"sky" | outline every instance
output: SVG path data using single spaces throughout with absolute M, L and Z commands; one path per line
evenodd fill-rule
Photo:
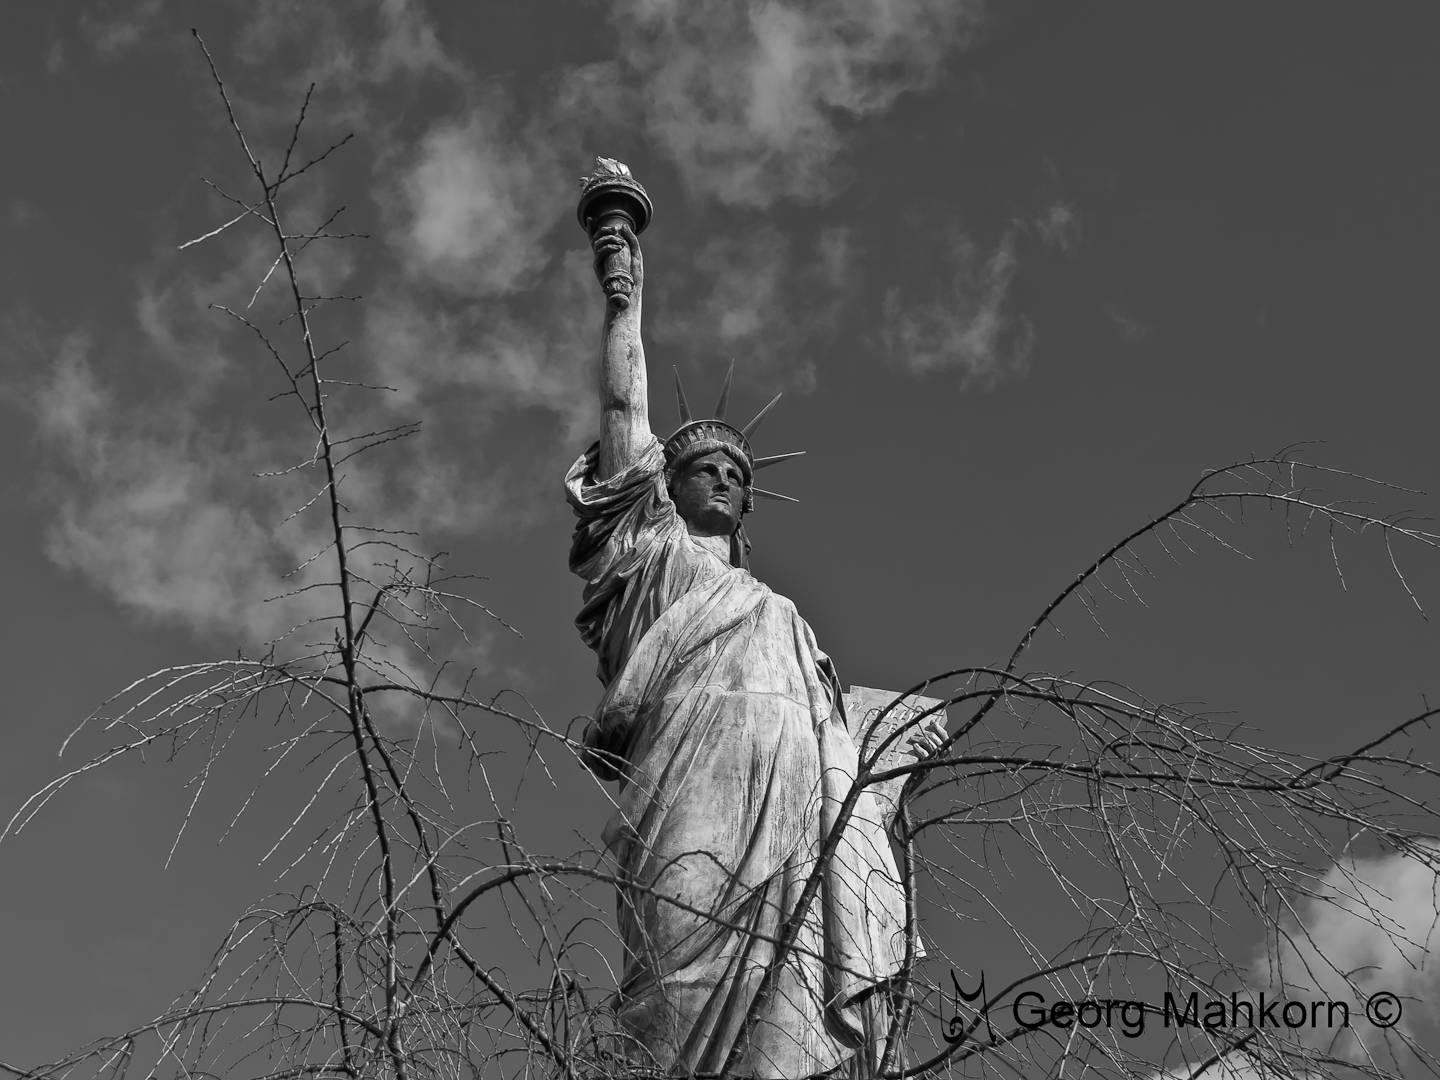
M 574 210 L 577 180 L 598 153 L 627 161 L 657 208 L 644 243 L 652 420 L 662 437 L 677 423 L 668 368 L 678 367 L 693 403 L 708 402 L 735 359 L 734 416 L 785 393 L 757 440 L 757 453 L 808 452 L 765 476 L 799 505 L 765 503 L 749 522 L 755 574 L 795 601 L 847 682 L 898 689 L 945 668 L 1002 661 L 1044 604 L 1114 540 L 1178 501 L 1206 469 L 1304 444 L 1304 459 L 1410 489 L 1371 491 L 1380 512 L 1435 513 L 1440 474 L 1433 419 L 1440 392 L 1434 313 L 1440 278 L 1440 12 L 1431 5 L 965 3 L 961 0 L 377 2 L 54 2 L 0 13 L 0 443 L 4 447 L 5 687 L 0 821 L 65 768 L 61 740 L 101 702 L 155 668 L 254 651 L 306 614 L 306 597 L 266 603 L 316 545 L 301 479 L 256 477 L 304 458 L 310 448 L 262 349 L 208 304 L 245 307 L 270 262 L 258 237 L 240 226 L 183 249 L 233 216 L 216 190 L 243 187 L 246 169 L 191 28 L 203 34 L 260 155 L 275 160 L 311 81 L 307 147 L 354 135 L 293 198 L 297 219 L 347 207 L 335 228 L 369 236 L 314 251 L 313 280 L 363 300 L 331 306 L 317 322 L 363 379 L 395 388 L 347 401 L 357 428 L 421 421 L 420 433 L 356 466 L 346 491 L 375 521 L 416 530 L 519 635 L 486 620 L 453 656 L 488 694 L 513 689 L 557 725 L 589 711 L 601 690 L 573 625 L 581 585 L 565 571 L 571 521 L 559 480 L 598 430 L 593 374 L 602 305 Z M 1030 656 L 1036 668 L 1118 679 L 1161 699 L 1234 714 L 1268 744 L 1330 754 L 1414 713 L 1439 692 L 1440 553 L 1359 536 L 1329 540 L 1257 505 L 1194 550 L 1150 551 L 1138 596 L 1065 611 Z M 259 862 L 295 797 L 281 786 L 219 844 L 251 781 L 243 769 L 217 781 L 166 869 L 194 769 L 159 757 L 86 776 L 0 847 L 0 1059 L 28 1065 L 155 1014 L 192 980 L 239 909 L 275 888 L 279 867 Z M 594 840 L 598 795 L 570 787 L 539 828 Z M 1396 889 L 1425 890 L 1392 865 Z

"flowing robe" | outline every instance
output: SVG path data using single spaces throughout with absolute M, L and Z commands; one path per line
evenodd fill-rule
M 577 627 L 599 659 L 598 674 L 606 688 L 586 736 L 588 763 L 602 777 L 620 779 L 618 807 L 602 835 L 621 872 L 643 887 L 621 889 L 618 920 L 626 957 L 616 1005 L 621 1024 L 662 1070 L 717 1073 L 740 1032 L 784 924 L 792 912 L 856 772 L 856 748 L 847 730 L 834 669 L 793 605 L 688 532 L 666 492 L 660 446 L 653 442 L 634 464 L 607 480 L 596 481 L 597 446 L 578 459 L 566 478 L 567 496 L 578 517 L 569 565 L 586 583 Z M 776 986 L 745 1043 L 740 1077 L 799 1078 L 834 1071 L 871 1076 L 878 1041 L 884 1038 L 884 985 L 903 961 L 904 902 L 877 803 L 866 791 L 827 868 Z

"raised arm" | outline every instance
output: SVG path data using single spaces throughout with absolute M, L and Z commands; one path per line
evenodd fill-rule
M 607 225 L 598 230 L 593 240 L 596 276 L 603 280 L 606 256 L 628 247 L 634 283 L 627 306 L 606 303 L 598 372 L 598 384 L 601 413 L 598 479 L 605 480 L 634 463 L 652 439 L 648 416 L 647 379 L 641 333 L 643 262 L 637 237 L 628 225 Z

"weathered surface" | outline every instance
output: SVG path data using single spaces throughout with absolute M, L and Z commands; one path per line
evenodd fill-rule
M 627 953 L 620 995 L 620 1018 L 665 1069 L 718 1071 L 732 1046 L 773 948 L 771 942 L 793 907 L 856 768 L 856 749 L 845 722 L 833 668 L 794 605 L 721 555 L 727 548 L 690 535 L 665 490 L 660 446 L 653 441 L 637 462 L 605 481 L 595 481 L 595 448 L 578 460 L 567 478 L 567 495 L 580 518 L 571 555 L 571 568 L 587 582 L 578 627 L 600 660 L 599 675 L 607 687 L 587 737 L 598 772 L 621 778 L 620 803 L 603 836 L 623 872 L 654 891 L 622 895 L 619 919 Z M 802 1077 L 833 1068 L 885 1034 L 875 1029 L 879 1003 L 866 995 L 896 971 L 903 956 L 903 902 L 877 804 L 867 792 L 861 802 L 774 994 L 750 1039 L 738 1076 Z
M 846 1066 L 854 1076 L 874 1076 L 876 1046 L 886 1033 L 884 983 L 899 969 L 904 957 L 904 904 L 879 802 L 863 791 L 789 951 L 748 1035 L 744 1026 L 784 925 L 790 920 L 856 776 L 857 754 L 835 670 L 792 603 L 749 575 L 741 517 L 754 506 L 754 470 L 793 455 L 756 459 L 748 441 L 770 406 L 742 429 L 725 421 L 728 376 L 713 420 L 694 420 L 680 392 L 681 426 L 662 449 L 651 430 L 641 324 L 644 270 L 634 213 L 587 214 L 581 209 L 607 299 L 598 370 L 601 439 L 569 470 L 566 494 L 578 517 L 569 564 L 586 583 L 577 627 L 597 656 L 605 691 L 586 736 L 588 765 L 603 778 L 620 780 L 618 807 L 603 836 L 630 888 L 621 889 L 618 919 L 626 953 L 616 1009 L 643 1063 L 678 1074 L 718 1072 L 738 1045 L 737 1077 L 800 1078 Z M 585 198 L 620 183 L 625 199 L 643 191 L 622 164 L 601 158 L 599 171 L 582 182 Z

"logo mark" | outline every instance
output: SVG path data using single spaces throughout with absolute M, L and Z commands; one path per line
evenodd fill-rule
M 996 1041 L 996 1036 L 990 1023 L 988 1013 L 988 1001 L 983 970 L 981 973 L 978 987 L 972 992 L 966 992 L 961 987 L 955 972 L 952 968 L 951 977 L 955 993 L 953 1005 L 954 1013 L 946 1023 L 946 1030 L 943 1034 L 945 1041 L 952 1045 L 962 1044 L 979 1025 L 982 1017 L 992 1042 Z M 967 1022 L 960 1013 L 961 1002 L 972 1006 L 979 999 L 980 1005 L 973 1020 Z

